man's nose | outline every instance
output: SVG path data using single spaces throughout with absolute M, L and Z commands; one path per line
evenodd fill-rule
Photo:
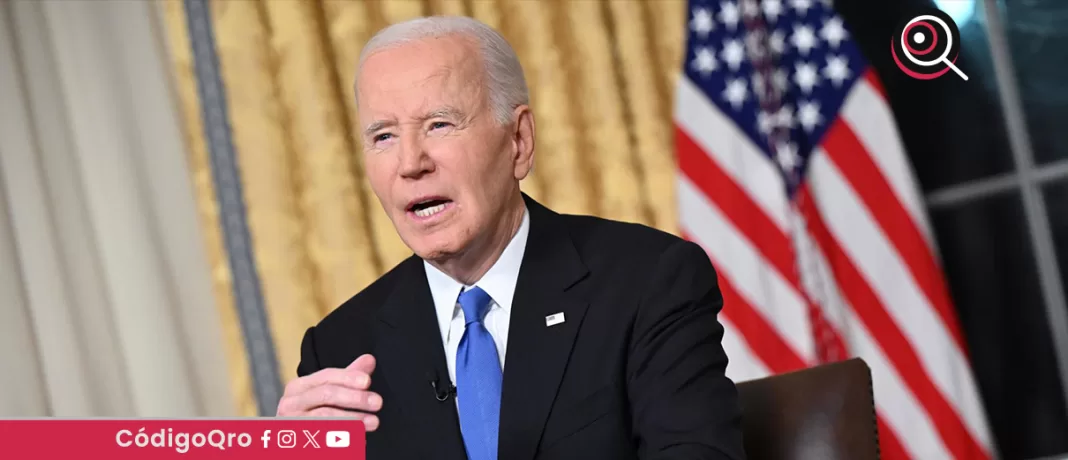
M 414 136 L 409 136 L 401 140 L 401 147 L 399 167 L 399 173 L 402 177 L 409 178 L 418 178 L 433 171 L 433 162 L 428 153 L 422 140 Z

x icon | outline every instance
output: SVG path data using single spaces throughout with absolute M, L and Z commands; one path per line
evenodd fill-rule
M 310 445 L 314 448 L 318 449 L 321 446 L 317 443 L 316 438 L 319 434 L 319 430 L 312 433 L 308 430 L 303 430 L 304 435 L 307 439 L 306 443 L 304 444 L 302 448 L 306 448 Z

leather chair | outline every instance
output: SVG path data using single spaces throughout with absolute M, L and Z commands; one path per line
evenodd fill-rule
M 743 422 L 744 443 L 748 460 L 838 460 L 863 460 L 879 458 L 879 448 L 870 369 L 860 358 L 853 359 L 738 383 Z

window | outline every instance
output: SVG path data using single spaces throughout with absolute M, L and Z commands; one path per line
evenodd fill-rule
M 1026 123 L 1031 140 L 1036 163 L 1043 165 L 1058 162 L 1068 168 L 1068 135 L 1064 128 L 1068 115 L 1068 86 L 1064 85 L 1068 77 L 1068 21 L 1068 3 L 1063 0 L 1000 0 L 999 5 L 1019 87 L 1021 102 L 1024 108 Z
M 1068 116 L 1068 41 L 1068 3 L 1063 0 L 1000 0 L 998 11 L 985 11 L 984 0 L 899 0 L 892 2 L 839 0 L 835 3 L 884 83 L 911 162 L 924 193 L 950 290 L 969 346 L 972 363 L 1000 458 L 1025 460 L 1068 452 L 1068 417 L 1061 362 L 1068 354 L 1068 327 L 1065 287 L 1068 283 L 1068 139 L 1064 123 Z M 896 23 L 918 8 L 936 5 L 957 18 L 962 44 L 958 65 L 970 76 L 968 82 L 950 75 L 935 80 L 917 81 L 899 72 L 886 47 Z M 1003 68 L 1016 82 L 997 78 Z

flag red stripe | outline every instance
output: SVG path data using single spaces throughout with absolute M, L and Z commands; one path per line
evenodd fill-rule
M 910 215 L 895 195 L 892 189 L 864 146 L 841 117 L 833 122 L 825 137 L 823 145 L 829 159 L 834 163 L 868 209 L 873 210 L 871 214 L 904 261 L 916 282 L 942 320 L 944 325 L 964 356 L 967 357 L 967 351 L 940 269 L 923 235 Z
M 726 269 L 717 264 L 717 276 L 719 288 L 724 300 L 723 314 L 737 328 L 753 351 L 766 366 L 774 373 L 781 373 L 801 369 L 807 367 L 804 361 L 775 330 L 773 326 L 753 307 L 739 294 L 726 274 Z M 693 241 L 695 240 L 683 231 L 683 238 Z M 710 258 L 715 262 L 713 255 L 709 254 Z
M 717 276 L 720 289 L 724 299 L 723 315 L 737 328 L 751 349 L 774 375 L 801 369 L 806 367 L 803 362 L 776 333 L 772 327 L 737 292 L 729 280 L 724 277 L 724 270 L 717 269 Z M 907 460 L 909 457 L 898 438 L 880 414 L 876 413 L 876 418 L 881 454 L 881 458 L 888 460 Z M 837 341 L 847 356 L 852 355 L 838 335 L 837 331 L 833 331 Z M 683 232 L 683 237 L 692 241 L 691 237 Z
M 773 373 L 789 372 L 807 367 L 806 363 L 797 355 L 775 330 L 773 326 L 757 311 L 744 300 L 737 292 L 730 281 L 725 278 L 723 274 L 718 274 L 719 286 L 724 298 L 724 313 L 731 323 L 735 325 L 756 355 L 765 363 Z
M 806 367 L 801 360 L 760 316 L 757 312 L 740 297 L 728 280 L 719 274 L 720 288 L 724 298 L 724 315 L 742 334 L 746 342 L 754 352 L 769 368 L 774 375 L 801 369 Z M 882 416 L 876 413 L 881 458 L 888 460 L 906 460 L 910 458 L 902 446 L 896 434 L 890 428 Z M 848 353 L 843 344 L 843 349 Z
M 796 271 L 791 269 L 793 249 L 786 237 L 752 200 L 737 185 L 683 130 L 677 128 L 677 149 L 680 168 L 701 191 L 720 208 L 732 223 L 755 242 L 756 246 L 768 260 L 773 260 L 772 254 L 781 254 L 786 256 L 772 262 L 786 279 L 808 303 L 813 321 L 823 321 L 823 325 L 832 336 L 831 343 L 843 352 L 843 356 L 851 356 L 851 352 L 834 326 L 823 320 L 820 312 L 800 287 Z M 754 352 L 773 373 L 787 372 L 805 367 L 804 361 L 798 356 L 763 317 L 737 293 L 730 281 L 724 277 L 724 270 L 717 270 L 721 291 L 724 297 L 724 315 L 738 330 Z M 892 460 L 904 460 L 908 457 L 894 433 L 888 429 L 880 429 L 880 441 L 883 446 L 884 459 Z M 770 245 L 761 243 L 754 235 L 764 236 L 773 245 L 777 245 L 777 250 L 768 251 Z M 888 426 L 881 416 L 877 415 L 878 426 L 883 427 Z
M 787 236 L 765 213 L 755 201 L 725 172 L 714 161 L 685 131 L 676 126 L 676 144 L 679 167 L 709 200 L 713 202 L 729 219 L 734 226 L 751 241 L 764 257 L 800 293 L 798 278 L 794 265 L 793 250 Z
M 807 184 L 798 192 L 797 203 L 808 225 L 809 232 L 820 247 L 828 262 L 841 290 L 859 319 L 865 324 L 907 386 L 929 415 L 941 438 L 949 450 L 956 458 L 985 459 L 989 457 L 980 444 L 968 432 L 960 416 L 943 396 L 924 370 L 916 353 L 872 289 L 827 228 L 814 202 L 809 188 Z
M 755 245 L 807 302 L 812 310 L 813 321 L 822 320 L 815 317 L 821 315 L 807 295 L 801 290 L 796 271 L 791 269 L 793 250 L 787 238 L 740 187 L 681 129 L 676 127 L 679 167 L 701 191 L 709 199 L 715 203 L 739 230 L 755 241 Z M 725 269 L 717 270 L 721 292 L 724 297 L 724 315 L 738 330 L 760 360 L 775 374 L 805 368 L 805 363 L 789 346 L 759 312 L 740 296 L 729 279 L 725 277 Z M 884 427 L 888 426 L 881 416 L 877 415 L 883 454 L 889 460 L 904 460 L 908 458 L 895 433 Z M 824 321 L 824 326 L 832 336 L 831 342 L 846 356 L 852 355 L 840 334 L 834 326 Z M 762 236 L 769 244 L 762 244 L 754 235 Z M 778 248 L 769 251 L 770 246 Z
M 865 72 L 864 78 L 871 86 L 875 91 L 886 99 L 886 92 L 884 86 L 875 73 L 874 69 L 871 69 Z
M 900 441 L 897 435 L 885 421 L 882 417 L 877 417 L 878 436 L 880 453 L 880 458 L 887 460 L 906 460 L 910 458 Z
M 680 169 L 702 193 L 717 206 L 736 228 L 747 237 L 804 301 L 813 325 L 827 329 L 833 335 L 831 340 L 821 342 L 821 334 L 816 333 L 817 356 L 825 356 L 826 346 L 845 349 L 840 333 L 823 319 L 822 313 L 801 286 L 799 274 L 795 266 L 795 254 L 794 249 L 786 234 L 768 217 L 760 207 L 683 129 L 676 127 L 676 148 Z

